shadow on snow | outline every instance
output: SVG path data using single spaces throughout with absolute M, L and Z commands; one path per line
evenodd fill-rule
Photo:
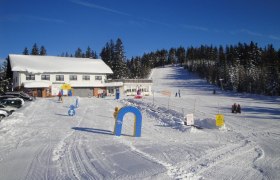
M 101 129 L 94 128 L 78 127 L 72 127 L 73 130 L 86 132 L 99 134 L 110 135 L 114 135 L 113 132 L 113 131 Z M 121 136 L 123 136 L 134 137 L 134 136 L 126 134 L 121 134 Z

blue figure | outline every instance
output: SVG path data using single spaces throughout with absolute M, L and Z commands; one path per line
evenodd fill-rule
M 72 90 L 69 90 L 68 92 L 68 96 L 72 96 Z
M 120 97 L 120 92 L 118 87 L 116 90 L 116 99 L 119 99 Z
M 70 105 L 70 107 L 68 111 L 68 115 L 70 116 L 74 116 L 75 114 L 75 106 L 74 105 Z
M 74 108 L 78 108 L 79 106 L 78 97 L 76 100 L 76 107 Z

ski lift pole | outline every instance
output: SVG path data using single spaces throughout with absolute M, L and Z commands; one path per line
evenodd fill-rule
M 193 113 L 195 116 L 196 106 L 196 99 L 195 97 L 194 108 Z
M 152 91 L 153 95 L 153 107 L 154 105 L 154 90 Z
M 170 97 L 169 95 L 168 102 L 168 111 L 169 109 Z

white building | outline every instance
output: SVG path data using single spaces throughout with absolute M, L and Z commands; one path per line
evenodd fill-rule
M 114 95 L 114 89 L 118 87 L 122 87 L 124 83 L 116 82 L 106 83 L 107 75 L 113 73 L 109 66 L 104 63 L 102 59 L 78 58 L 66 57 L 46 56 L 24 55 L 18 55 L 10 54 L 9 58 L 13 75 L 13 88 L 16 90 L 27 90 L 32 91 L 33 95 L 41 97 L 56 96 L 61 89 L 63 85 L 67 84 L 71 86 L 72 89 L 65 93 L 70 93 L 77 96 L 98 96 L 104 92 L 108 95 Z
M 122 96 L 134 96 L 138 94 L 136 93 L 140 90 L 142 96 L 148 96 L 152 94 L 151 85 L 152 87 L 152 80 L 150 79 L 115 79 L 111 80 L 106 80 L 107 83 L 123 83 L 123 86 L 119 87 L 120 88 L 120 92 Z
M 146 96 L 151 95 L 151 90 L 152 80 L 148 79 L 125 79 L 107 80 L 107 75 L 113 73 L 109 66 L 105 64 L 103 60 L 99 59 L 65 57 L 50 56 L 20 55 L 10 54 L 9 58 L 13 75 L 13 89 L 18 90 L 23 90 L 31 92 L 34 96 L 43 97 L 56 96 L 63 87 L 71 87 L 71 90 L 64 90 L 64 95 L 71 93 L 72 95 L 84 97 L 87 96 L 95 96 L 97 97 L 104 93 L 108 96 L 115 95 L 117 89 L 119 89 L 121 96 L 132 96 L 136 95 L 137 91 L 140 90 L 142 95 Z

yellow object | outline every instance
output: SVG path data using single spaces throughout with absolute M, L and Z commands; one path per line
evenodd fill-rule
M 115 111 L 114 111 L 113 115 L 115 119 L 115 123 L 114 130 L 113 134 L 115 134 L 115 130 L 117 122 L 117 116 L 120 109 L 117 107 L 115 107 Z
M 61 89 L 66 90 L 70 90 L 72 88 L 70 84 L 65 83 L 65 85 L 64 83 L 61 87 Z
M 115 113 L 114 111 L 113 115 L 116 120 L 117 115 L 119 111 L 119 108 L 117 107 L 115 107 Z
M 220 127 L 224 125 L 224 115 L 222 114 L 217 114 L 216 117 L 216 126 Z

